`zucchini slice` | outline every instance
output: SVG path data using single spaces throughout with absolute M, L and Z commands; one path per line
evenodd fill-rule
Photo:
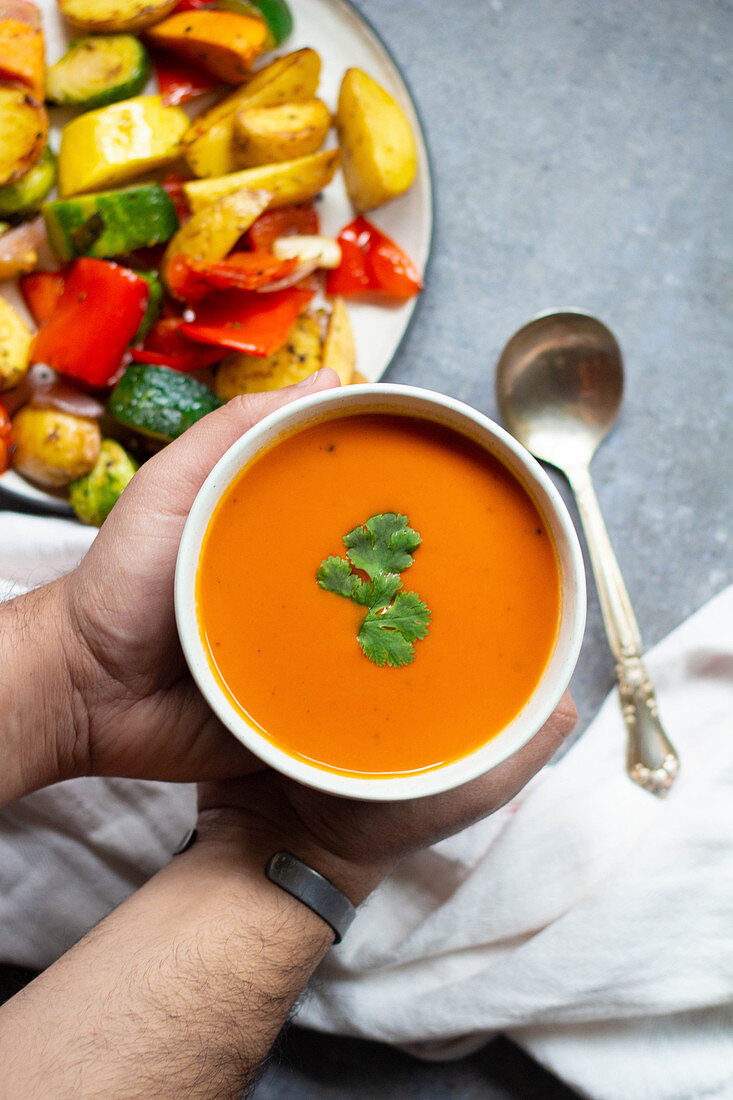
M 42 210 L 51 247 L 60 260 L 70 260 L 81 255 L 99 258 L 123 255 L 141 247 L 145 247 L 166 241 L 177 231 L 179 224 L 174 204 L 165 190 L 158 184 L 151 183 L 127 188 L 57 200 L 45 203 Z
M 47 145 L 40 159 L 20 179 L 0 187 L 0 215 L 8 216 L 35 212 L 55 182 L 56 174 L 56 157 Z
M 46 99 L 55 104 L 92 109 L 138 95 L 146 84 L 150 71 L 150 59 L 142 43 L 132 35 L 122 35 L 85 37 L 73 42 L 64 56 L 46 71 Z
M 131 363 L 109 397 L 107 412 L 121 423 L 147 436 L 166 441 L 175 439 L 200 418 L 218 407 L 223 403 L 205 384 L 187 375 L 163 366 Z

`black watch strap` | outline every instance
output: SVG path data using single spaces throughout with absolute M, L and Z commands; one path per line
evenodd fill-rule
M 282 851 L 273 855 L 266 864 L 265 873 L 268 879 L 300 901 L 313 911 L 331 927 L 335 935 L 335 944 L 340 943 L 356 915 L 356 909 L 344 894 L 322 875 L 290 853 Z

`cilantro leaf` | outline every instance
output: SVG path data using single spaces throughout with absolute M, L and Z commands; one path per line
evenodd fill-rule
M 392 667 L 402 667 L 414 660 L 414 647 L 412 643 L 426 636 L 430 620 L 430 612 L 425 604 L 415 592 L 399 592 L 392 604 L 380 610 L 370 609 L 358 634 L 358 640 L 363 652 L 380 667 L 386 663 Z
M 348 561 L 332 556 L 324 560 L 316 574 L 317 583 L 326 590 L 353 600 L 368 610 L 356 638 L 364 654 L 378 666 L 403 667 L 414 661 L 414 643 L 427 635 L 431 613 L 416 592 L 404 592 L 399 574 L 413 564 L 413 553 L 421 543 L 420 535 L 409 527 L 407 517 L 392 512 L 373 516 L 364 524 L 354 529 L 344 537 Z M 357 569 L 367 574 L 369 580 L 364 580 L 355 573 Z
M 377 665 L 382 667 L 386 664 L 395 668 L 399 668 L 409 664 L 414 660 L 414 647 L 399 631 L 386 628 L 380 621 L 380 617 L 367 614 L 357 637 L 360 646 L 364 654 Z
M 352 573 L 349 563 L 335 556 L 331 556 L 323 561 L 316 574 L 318 585 L 324 589 L 346 597 L 352 597 L 356 586 L 361 584 L 358 577 Z
M 357 602 L 375 611 L 387 607 L 392 601 L 402 585 L 399 575 L 395 573 L 378 574 L 372 582 L 359 582 L 354 591 L 352 598 Z
M 427 635 L 430 621 L 430 612 L 422 599 L 414 592 L 398 592 L 392 604 L 379 614 L 380 624 L 394 630 L 398 630 L 408 641 L 413 642 L 423 638 Z
M 364 524 L 355 528 L 344 537 L 344 543 L 347 548 L 347 557 L 354 567 L 363 571 L 373 580 L 378 573 L 400 573 L 413 564 L 412 552 L 420 545 L 420 535 L 409 527 L 407 517 L 393 513 L 374 515 Z

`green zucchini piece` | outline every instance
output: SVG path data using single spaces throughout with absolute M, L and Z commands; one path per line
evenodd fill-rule
M 150 72 L 150 59 L 142 43 L 130 34 L 84 37 L 73 42 L 64 56 L 46 71 L 46 99 L 52 103 L 89 109 L 101 107 L 139 94 L 147 82 Z
M 98 461 L 90 472 L 70 484 L 69 489 L 69 501 L 78 518 L 85 523 L 95 526 L 101 526 L 138 468 L 137 464 L 118 442 L 106 439 L 102 441 Z
M 44 204 L 42 210 L 51 247 L 61 260 L 70 260 L 82 255 L 100 258 L 123 255 L 136 249 L 167 241 L 178 229 L 179 223 L 174 204 L 165 190 L 158 184 L 150 183 L 122 189 L 55 200 Z
M 163 366 L 131 363 L 109 397 L 107 412 L 121 423 L 136 430 L 144 435 L 166 441 L 174 440 L 199 419 L 222 404 L 218 397 L 203 383 L 187 375 Z
M 149 298 L 145 313 L 131 344 L 136 344 L 142 341 L 157 320 L 159 315 L 163 297 L 163 287 L 157 271 L 141 271 L 137 270 L 136 274 L 147 282 L 149 287 Z
M 293 17 L 289 7 L 285 0 L 217 0 L 216 8 L 241 14 L 259 16 L 265 23 L 268 29 L 268 38 L 264 45 L 265 51 L 277 47 L 289 36 L 293 29 Z
M 38 162 L 18 180 L 0 187 L 0 215 L 9 216 L 36 211 L 55 182 L 56 176 L 56 157 L 47 145 Z

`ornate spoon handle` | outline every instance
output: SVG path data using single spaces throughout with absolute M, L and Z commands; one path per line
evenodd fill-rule
M 632 780 L 655 795 L 664 796 L 671 787 L 679 771 L 678 757 L 660 722 L 654 691 L 641 658 L 641 638 L 630 601 L 605 525 L 587 467 L 578 466 L 566 471 L 577 501 L 599 595 L 606 633 L 616 662 L 616 672 L 622 709 L 627 729 L 627 772 Z

